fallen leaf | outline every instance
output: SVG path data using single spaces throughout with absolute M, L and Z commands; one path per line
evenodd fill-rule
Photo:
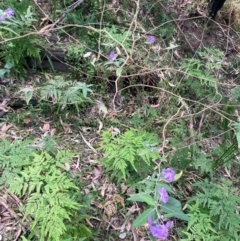
M 120 234 L 119 237 L 121 239 L 125 239 L 126 235 L 127 235 L 126 232 L 124 232 Z
M 98 179 L 102 176 L 102 171 L 99 169 L 98 168 L 94 168 L 94 176 L 92 180 L 92 181 L 96 181 Z
M 31 119 L 29 118 L 24 118 L 23 122 L 26 124 L 29 124 L 31 121 Z
M 100 115 L 102 112 L 104 117 L 107 115 L 108 111 L 107 107 L 105 105 L 102 101 L 97 101 L 97 105 L 99 112 Z
M 152 103 L 151 107 L 153 108 L 157 108 L 161 105 L 157 104 L 153 105 Z
M 50 124 L 49 123 L 45 123 L 42 129 L 43 129 L 44 132 L 46 132 L 50 130 Z
M 53 136 L 54 136 L 56 132 L 56 129 L 54 127 L 52 130 L 51 128 L 50 135 Z
M 12 125 L 11 124 L 7 125 L 7 123 L 4 123 L 1 128 L 2 133 L 3 132 L 7 132 L 6 131 L 11 128 Z

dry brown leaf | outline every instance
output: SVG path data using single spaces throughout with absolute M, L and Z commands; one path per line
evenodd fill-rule
M 10 123 L 9 125 L 6 123 L 4 123 L 1 128 L 1 131 L 4 132 L 5 132 L 11 128 L 12 126 Z
M 153 105 L 152 103 L 151 107 L 153 108 L 157 108 L 161 105 L 157 104 Z
M 114 200 L 115 201 L 113 202 L 120 203 L 123 208 L 125 207 L 124 200 L 125 199 L 118 194 L 114 194 L 113 198 Z
M 44 127 L 42 128 L 44 132 L 46 132 L 50 130 L 50 123 L 46 123 L 42 126 Z
M 70 125 L 65 125 L 64 128 L 64 132 L 65 134 L 72 133 L 72 131 L 70 127 Z
M 85 133 L 90 131 L 92 129 L 89 127 L 82 127 L 82 132 L 84 132 Z
M 23 120 L 24 124 L 29 124 L 31 121 L 31 119 L 27 117 L 28 118 L 24 118 Z
M 117 213 L 117 203 L 116 203 L 111 200 L 109 201 L 107 201 L 104 205 L 104 209 L 109 219 L 114 215 Z
M 100 193 L 103 198 L 105 195 L 105 191 L 107 190 L 107 186 L 106 182 L 103 184 L 104 185 L 99 188 L 101 191 Z
M 104 119 L 106 115 L 107 115 L 108 111 L 108 110 L 105 104 L 101 101 L 97 101 L 97 103 L 98 113 L 101 114 L 103 113 Z
M 56 129 L 54 128 L 50 130 L 50 135 L 53 136 L 55 135 L 56 131 Z
M 43 36 L 44 35 L 48 35 L 50 30 L 52 30 L 50 29 L 54 27 L 54 24 L 50 24 L 46 26 L 45 26 L 36 33 L 37 34 Z
M 97 133 L 101 133 L 100 132 L 103 127 L 103 124 L 98 118 L 97 121 L 99 123 L 99 127 Z
M 92 180 L 94 182 L 102 176 L 102 171 L 98 168 L 94 168 L 94 176 Z

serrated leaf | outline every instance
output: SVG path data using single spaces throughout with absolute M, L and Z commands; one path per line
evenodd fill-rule
M 140 215 L 139 216 L 138 218 L 134 220 L 133 225 L 134 228 L 138 228 L 139 227 L 145 223 L 147 222 L 148 217 L 151 213 L 155 211 L 155 208 L 150 208 L 146 210 Z

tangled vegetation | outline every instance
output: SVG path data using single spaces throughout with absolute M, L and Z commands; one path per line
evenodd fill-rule
M 239 0 L 228 0 L 219 12 L 215 20 L 208 17 L 208 1 L 167 1 L 139 0 L 133 1 L 95 0 L 83 1 L 5 0 L 0 3 L 0 240 L 47 241 L 121 240 L 240 241 L 239 199 L 240 149 L 240 4 Z

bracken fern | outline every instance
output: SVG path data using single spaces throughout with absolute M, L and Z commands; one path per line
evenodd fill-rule
M 61 240 L 61 236 L 67 232 L 65 224 L 65 220 L 70 220 L 71 215 L 80 207 L 74 200 L 70 192 L 78 189 L 71 181 L 65 171 L 64 164 L 68 158 L 68 162 L 73 155 L 73 154 L 61 151 L 54 157 L 45 152 L 40 153 L 42 154 L 33 153 L 33 158 L 31 158 L 31 164 L 24 166 L 21 172 L 18 173 L 11 181 L 9 187 L 9 191 L 19 196 L 29 196 L 25 205 L 25 214 L 23 220 L 31 217 L 33 220 L 30 226 L 30 235 L 27 236 L 30 241 L 35 236 L 40 241 L 46 240 L 53 241 Z
M 117 138 L 112 132 L 108 131 L 103 132 L 101 144 L 101 148 L 104 152 L 104 156 L 101 161 L 104 163 L 108 170 L 112 170 L 113 172 L 112 176 L 117 177 L 119 181 L 123 178 L 126 180 L 126 178 L 130 177 L 132 172 L 137 173 L 147 167 L 150 167 L 153 159 L 159 159 L 160 157 L 157 147 L 158 141 L 156 135 L 149 133 L 144 131 L 136 132 L 132 130 L 128 130 Z
M 214 225 L 214 229 L 217 231 L 218 235 L 222 237 L 221 240 L 228 237 L 228 240 L 232 240 L 239 241 L 240 220 L 239 211 L 240 209 L 238 205 L 239 203 L 239 195 L 237 195 L 237 189 L 232 187 L 232 182 L 228 180 L 222 178 L 220 183 L 216 183 L 205 181 L 198 182 L 193 185 L 196 186 L 202 191 L 198 191 L 195 197 L 190 200 L 190 203 L 193 202 L 199 203 L 199 206 L 210 216 L 211 220 Z

